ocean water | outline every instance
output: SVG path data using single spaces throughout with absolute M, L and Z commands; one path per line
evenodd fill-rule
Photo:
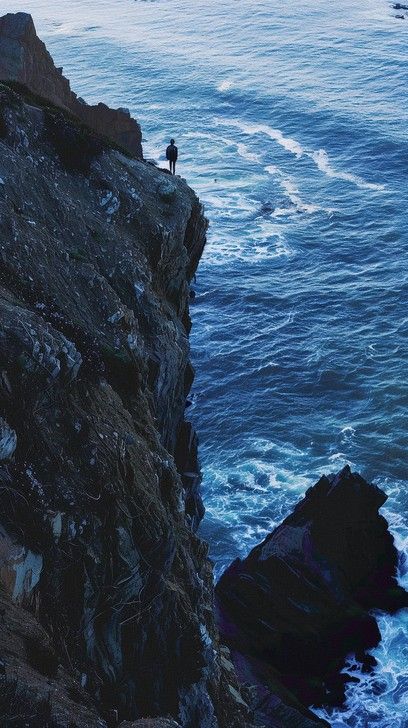
M 114 106 L 127 106 L 143 125 L 145 156 L 161 161 L 170 136 L 174 136 L 181 152 L 177 171 L 198 191 L 211 222 L 208 243 L 194 287 L 192 353 L 197 372 L 190 413 L 199 432 L 207 513 L 200 532 L 210 542 L 217 575 L 236 555 L 243 555 L 279 522 L 320 474 L 338 471 L 346 462 L 387 491 L 389 499 L 384 510 L 401 551 L 401 582 L 408 582 L 405 564 L 408 545 L 406 452 L 408 443 L 407 407 L 408 261 L 408 68 L 407 59 L 408 17 L 403 21 L 387 0 L 301 0 L 284 3 L 273 0 L 76 0 L 61 4 L 45 0 L 0 0 L 0 11 L 29 10 L 57 65 L 62 65 L 75 90 L 91 103 L 102 99 Z M 408 727 L 408 616 L 401 613 L 395 617 L 379 616 L 383 642 L 374 652 L 379 665 L 372 675 L 363 675 L 352 656 L 346 669 L 361 680 L 350 686 L 343 710 L 319 711 L 335 727 Z

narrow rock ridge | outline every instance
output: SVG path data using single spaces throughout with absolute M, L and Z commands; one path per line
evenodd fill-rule
M 88 105 L 71 90 L 69 81 L 62 75 L 62 68 L 56 68 L 53 61 L 44 44 L 37 36 L 32 17 L 27 13 L 6 14 L 0 18 L 0 80 L 17 82 L 59 107 L 64 108 L 95 131 L 117 144 L 132 155 L 139 158 L 143 158 L 140 126 L 130 115 L 126 109 L 112 109 L 102 103 L 95 105 Z
M 237 559 L 222 576 L 216 588 L 221 635 L 230 647 L 239 678 L 254 683 L 254 705 L 260 715 L 273 726 L 282 714 L 282 700 L 288 706 L 303 705 L 305 712 L 310 705 L 342 704 L 347 677 L 341 673 L 347 654 L 356 653 L 368 671 L 376 661 L 365 651 L 378 645 L 380 635 L 376 621 L 370 610 L 377 609 L 393 612 L 408 605 L 408 595 L 397 583 L 398 554 L 386 521 L 378 512 L 387 496 L 377 487 L 368 483 L 347 466 L 337 476 L 323 477 L 310 489 L 291 515 L 242 561 Z M 282 726 L 298 726 L 296 720 L 287 715 Z
M 142 161 L 129 158 L 66 112 L 33 95 L 55 82 L 44 47 L 32 37 L 32 23 L 19 13 L 0 22 L 12 40 L 27 27 L 36 69 L 45 61 L 43 87 L 31 86 L 26 91 L 12 83 L 0 83 L 0 610 L 0 723 L 33 728 L 96 728 L 141 719 L 140 728 L 179 725 L 185 728 L 238 728 L 249 725 L 248 711 L 226 648 L 220 648 L 213 607 L 213 576 L 206 545 L 194 533 L 202 515 L 196 434 L 184 417 L 186 398 L 195 375 L 189 359 L 189 285 L 203 250 L 207 225 L 200 202 L 183 180 Z

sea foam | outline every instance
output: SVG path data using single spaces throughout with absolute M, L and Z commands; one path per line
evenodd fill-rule
M 215 119 L 216 126 L 227 126 L 236 128 L 246 135 L 253 136 L 259 134 L 263 134 L 274 141 L 287 151 L 292 154 L 298 159 L 300 159 L 306 156 L 310 158 L 321 172 L 330 178 L 340 179 L 351 183 L 362 189 L 367 189 L 379 191 L 384 189 L 384 185 L 379 183 L 374 183 L 368 182 L 356 174 L 349 172 L 336 170 L 333 166 L 329 158 L 327 151 L 323 149 L 315 150 L 310 150 L 306 148 L 297 140 L 285 135 L 281 130 L 272 127 L 266 124 L 245 122 L 238 119 Z
M 315 163 L 319 170 L 329 177 L 339 179 L 350 182 L 363 189 L 380 190 L 384 190 L 384 185 L 375 183 L 369 183 L 357 175 L 347 172 L 338 171 L 333 168 L 330 162 L 327 152 L 323 149 L 318 149 L 320 150 L 309 153 L 308 154 Z

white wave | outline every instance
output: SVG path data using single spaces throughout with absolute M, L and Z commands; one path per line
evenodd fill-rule
M 300 158 L 305 152 L 304 148 L 295 140 L 289 137 L 287 137 L 279 130 L 264 124 L 254 124 L 233 119 L 216 119 L 215 122 L 217 126 L 229 126 L 237 128 L 244 133 L 250 135 L 254 135 L 260 133 L 264 134 L 276 142 L 288 151 Z
M 340 434 L 344 436 L 346 438 L 350 438 L 355 436 L 356 430 L 352 426 L 348 425 L 349 426 L 345 426 L 340 430 Z
M 232 88 L 233 86 L 233 81 L 229 80 L 224 80 L 217 86 L 217 90 L 221 92 L 225 92 Z
M 328 153 L 323 148 L 316 151 L 306 149 L 296 140 L 290 137 L 285 136 L 282 131 L 265 124 L 260 124 L 245 122 L 234 119 L 215 119 L 215 124 L 219 126 L 228 126 L 237 128 L 244 133 L 248 135 L 254 135 L 260 133 L 264 134 L 272 139 L 285 149 L 293 154 L 299 159 L 305 156 L 311 158 L 319 170 L 329 177 L 344 180 L 354 184 L 358 187 L 363 189 L 382 190 L 386 187 L 382 184 L 368 182 L 359 176 L 349 172 L 335 170 L 329 159 Z M 272 169 L 273 165 L 269 167 Z
M 338 171 L 333 168 L 330 162 L 327 152 L 323 149 L 318 149 L 320 150 L 309 153 L 308 154 L 313 160 L 320 171 L 321 171 L 329 177 L 344 180 L 350 182 L 363 189 L 382 190 L 384 189 L 384 185 L 380 184 L 366 182 L 364 179 L 354 174 L 347 172 Z
M 283 180 L 281 183 L 282 188 L 286 191 L 288 197 L 294 206 L 297 212 L 304 212 L 308 214 L 312 214 L 318 212 L 323 209 L 317 205 L 305 202 L 300 198 L 298 194 L 298 190 L 294 184 L 289 180 Z
M 328 457 L 328 461 L 332 463 L 332 462 L 336 462 L 336 463 L 340 461 L 341 463 L 346 462 L 351 466 L 352 466 L 352 464 L 348 458 L 347 455 L 341 452 L 336 452 L 334 453 Z
M 242 238 L 234 233 L 220 237 L 210 237 L 205 250 L 204 257 L 204 263 L 216 266 L 225 266 L 226 262 L 231 262 L 231 260 L 237 260 L 244 261 L 248 264 L 271 260 L 282 257 L 291 257 L 294 253 L 285 240 L 282 234 L 273 229 L 255 229 L 249 230 L 247 236 Z
M 347 683 L 346 692 L 346 701 L 342 708 L 312 710 L 319 716 L 328 721 L 333 728 L 365 728 L 372 725 L 381 726 L 381 728 L 406 728 L 407 724 L 405 717 L 408 705 L 407 696 L 408 674 L 406 659 L 408 645 L 404 619 L 402 615 L 376 615 L 382 639 L 378 647 L 371 651 L 378 663 L 372 672 L 367 673 L 353 655 L 349 657 L 342 672 L 356 678 L 358 682 Z
M 283 174 L 279 168 L 274 165 L 269 165 L 264 168 L 267 173 L 271 175 L 282 176 Z
M 192 139 L 207 139 L 214 143 L 222 144 L 229 147 L 235 147 L 239 155 L 245 160 L 256 163 L 261 163 L 262 159 L 261 155 L 249 149 L 247 145 L 242 142 L 237 142 L 236 140 L 226 137 L 219 136 L 215 137 L 213 133 L 201 131 L 199 132 L 186 132 L 184 137 Z
M 236 143 L 238 154 L 244 159 L 251 162 L 257 163 L 261 163 L 261 156 L 254 152 L 250 151 L 246 145 L 242 143 Z
M 281 187 L 292 204 L 293 208 L 276 207 L 272 214 L 272 217 L 277 218 L 282 217 L 296 213 L 301 213 L 312 214 L 320 211 L 327 212 L 329 215 L 334 210 L 322 208 L 320 206 L 310 203 L 304 202 L 299 195 L 299 191 L 293 180 L 285 177 L 281 170 L 274 165 L 269 165 L 264 168 L 267 173 L 278 178 Z

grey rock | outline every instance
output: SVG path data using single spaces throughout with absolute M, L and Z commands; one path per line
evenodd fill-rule
M 0 461 L 10 460 L 14 454 L 17 446 L 17 437 L 16 433 L 8 424 L 4 419 L 0 417 Z

